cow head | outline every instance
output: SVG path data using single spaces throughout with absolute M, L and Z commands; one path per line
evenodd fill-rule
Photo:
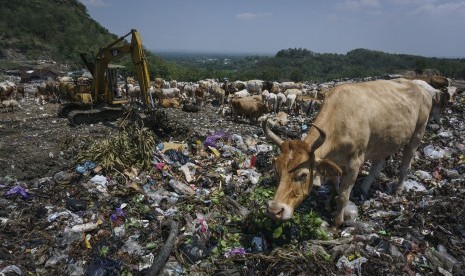
M 280 147 L 281 154 L 274 160 L 275 169 L 278 179 L 278 187 L 274 199 L 267 202 L 268 215 L 275 220 L 286 220 L 291 218 L 296 207 L 308 196 L 314 180 L 314 176 L 319 175 L 325 177 L 330 176 L 341 175 L 341 169 L 331 161 L 327 160 L 322 160 L 315 158 L 315 150 L 321 146 L 325 141 L 326 135 L 324 131 L 314 125 L 320 135 L 311 145 L 304 141 L 298 140 L 292 140 L 284 141 L 267 127 L 267 120 L 263 120 L 262 125 L 267 137 L 275 144 Z

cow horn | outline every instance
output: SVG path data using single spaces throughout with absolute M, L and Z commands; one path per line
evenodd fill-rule
M 268 118 L 268 117 L 264 120 L 263 119 L 262 124 L 263 132 L 264 130 L 266 136 L 275 144 L 280 147 L 283 142 L 283 140 L 276 134 L 269 129 L 267 124 Z
M 324 142 L 326 138 L 326 134 L 323 130 L 316 126 L 317 125 L 312 124 L 312 126 L 316 128 L 318 131 L 320 135 L 312 144 L 310 148 L 311 153 L 321 146 Z

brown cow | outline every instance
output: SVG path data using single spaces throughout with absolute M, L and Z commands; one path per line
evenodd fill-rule
M 267 203 L 268 211 L 271 218 L 278 220 L 290 219 L 296 206 L 302 202 L 308 194 L 313 183 L 314 176 L 327 177 L 341 176 L 337 199 L 337 211 L 334 221 L 335 226 L 340 226 L 344 221 L 343 210 L 347 203 L 360 167 L 365 160 L 371 160 L 373 164 L 362 185 L 363 192 L 367 192 L 372 182 L 383 167 L 386 158 L 404 146 L 399 178 L 394 190 L 399 194 L 417 147 L 419 146 L 424 133 L 432 103 L 431 95 L 412 81 L 403 79 L 385 80 L 354 84 L 346 84 L 334 87 L 327 96 L 315 121 L 307 136 L 302 140 L 292 140 L 284 141 L 268 128 L 266 120 L 261 123 L 268 138 L 280 147 L 281 154 L 276 158 L 275 165 L 279 183 L 275 198 Z
M 297 109 L 296 113 L 298 113 L 303 112 L 306 116 L 310 116 L 310 114 L 314 111 L 318 110 L 322 103 L 322 101 L 310 96 L 304 95 L 298 95 L 296 99 L 296 109 Z
M 242 116 L 249 117 L 251 123 L 253 121 L 257 121 L 259 117 L 269 112 L 267 105 L 251 97 L 246 97 L 242 98 L 235 98 L 231 101 L 232 115 L 234 117 L 234 121 L 237 121 L 237 116 L 241 115 Z
M 25 97 L 25 90 L 24 85 L 18 85 L 16 88 L 17 95 L 17 99 L 21 99 Z
M 161 100 L 161 106 L 164 108 L 178 108 L 180 107 L 180 103 L 179 99 L 175 98 L 166 98 Z

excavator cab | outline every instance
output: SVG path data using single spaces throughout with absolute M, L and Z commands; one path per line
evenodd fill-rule
M 122 116 L 123 112 L 123 105 L 127 104 L 130 100 L 129 95 L 118 94 L 118 76 L 120 75 L 118 71 L 125 67 L 110 63 L 110 62 L 118 60 L 121 56 L 130 55 L 136 74 L 135 78 L 140 88 L 141 101 L 143 106 L 148 110 L 153 108 L 152 100 L 149 90 L 149 74 L 140 36 L 136 30 L 132 29 L 129 33 L 117 39 L 105 47 L 100 49 L 92 62 L 86 54 L 80 54 L 81 58 L 92 75 L 92 81 L 91 86 L 83 87 L 76 85 L 74 91 L 69 91 L 70 95 L 70 102 L 59 106 L 58 115 L 62 117 L 67 117 L 72 125 L 87 123 L 91 123 L 108 120 L 113 120 Z M 130 44 L 124 40 L 131 35 Z M 126 90 L 128 86 L 126 83 Z

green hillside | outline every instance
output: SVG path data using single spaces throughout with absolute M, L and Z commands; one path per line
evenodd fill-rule
M 259 79 L 277 81 L 325 81 L 343 78 L 360 78 L 390 74 L 401 74 L 407 71 L 415 71 L 419 73 L 435 73 L 454 78 L 465 79 L 465 59 L 431 58 L 413 55 L 383 53 L 385 52 L 363 49 L 356 49 L 344 54 L 318 53 L 302 48 L 291 48 L 278 51 L 274 56 L 213 54 L 193 53 L 189 54 L 183 53 L 159 53 L 164 59 L 177 65 L 177 70 L 172 72 L 175 78 L 179 80 L 193 80 L 205 78 L 212 78 L 236 80 Z
M 112 41 L 117 37 L 104 28 L 90 17 L 84 5 L 76 0 L 1 0 L 0 19 L 0 59 L 5 59 L 15 61 L 40 59 L 53 60 L 62 63 L 80 64 L 79 53 L 86 51 L 95 51 L 100 47 Z
M 77 0 L 0 0 L 0 68 L 9 69 L 18 67 L 30 61 L 37 60 L 54 61 L 58 64 L 69 64 L 71 69 L 84 68 L 79 53 L 88 53 L 91 58 L 97 53 L 98 49 L 107 45 L 123 34 L 113 34 L 90 17 L 85 6 Z M 146 51 L 146 57 L 148 61 L 151 77 L 156 76 L 168 77 L 172 72 L 176 71 L 175 66 L 167 63 L 150 52 Z M 119 63 L 126 65 L 129 71 L 133 71 L 129 56 L 120 59 Z M 128 25 L 127 30 L 131 30 L 133 26 Z

